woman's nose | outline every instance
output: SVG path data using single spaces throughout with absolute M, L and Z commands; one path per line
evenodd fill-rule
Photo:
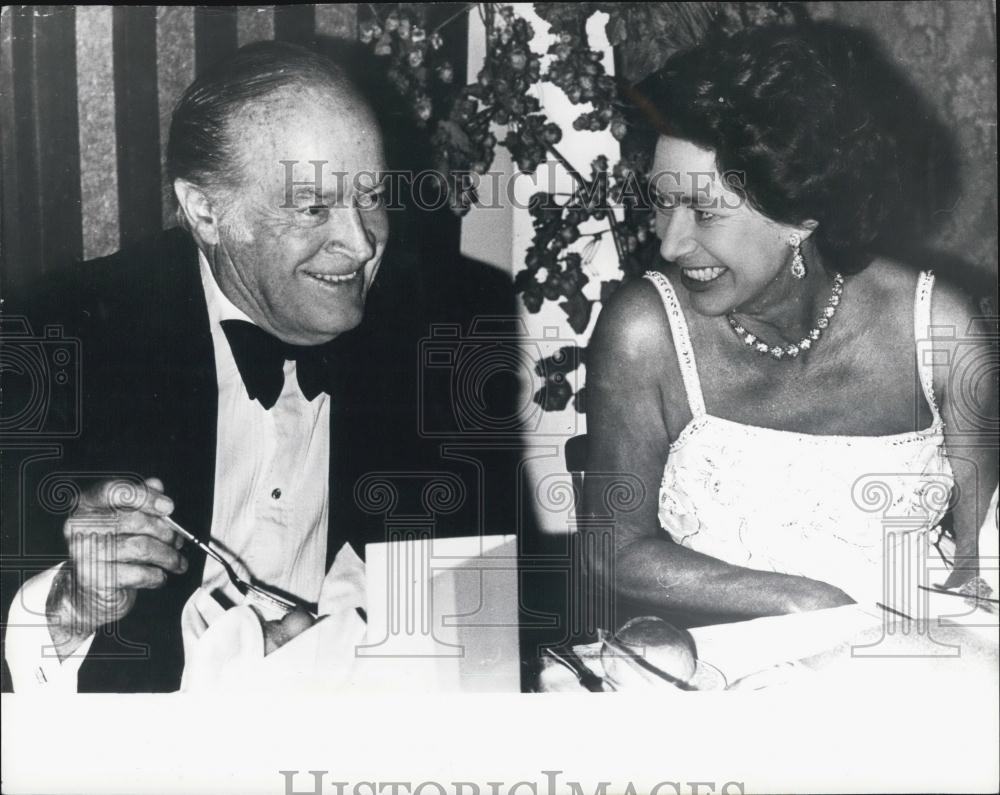
M 659 232 L 661 240 L 660 251 L 661 256 L 667 261 L 674 262 L 691 252 L 696 245 L 691 233 L 693 219 L 691 218 L 692 212 L 689 208 L 681 207 L 672 211 L 669 216 L 660 226 Z

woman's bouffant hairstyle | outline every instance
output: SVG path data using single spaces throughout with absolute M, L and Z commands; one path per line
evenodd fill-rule
M 727 36 L 711 38 L 701 45 L 671 57 L 660 72 L 644 84 L 645 105 L 659 133 L 678 137 L 715 152 L 719 174 L 735 173 L 742 182 L 742 193 L 755 209 L 775 221 L 796 225 L 811 218 L 820 224 L 812 237 L 823 257 L 845 272 L 858 272 L 870 263 L 869 251 L 900 189 L 894 143 L 881 118 L 879 97 L 870 95 L 875 82 L 865 44 L 848 29 L 838 27 L 773 25 L 746 29 Z

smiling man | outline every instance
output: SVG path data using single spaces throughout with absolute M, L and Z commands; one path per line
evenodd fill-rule
M 379 186 L 371 176 L 385 171 L 381 136 L 372 111 L 354 89 L 334 72 L 325 73 L 319 65 L 315 74 L 302 74 L 296 91 L 274 89 L 256 99 L 229 99 L 228 120 L 221 131 L 232 162 L 220 173 L 213 173 L 211 144 L 202 151 L 197 133 L 203 129 L 205 113 L 198 103 L 200 89 L 194 86 L 175 114 L 169 158 L 175 192 L 187 223 L 208 258 L 215 280 L 226 296 L 261 328 L 289 343 L 307 345 L 321 344 L 361 323 L 364 301 L 384 252 L 388 231 L 387 214 L 376 196 Z M 310 182 L 297 182 L 293 178 L 312 171 Z M 288 82 L 284 75 L 276 75 L 276 82 Z
M 46 284 L 29 319 L 38 324 L 57 322 L 80 342 L 83 389 L 79 420 L 81 436 L 62 451 L 52 483 L 69 481 L 77 495 L 67 519 L 25 504 L 21 526 L 36 548 L 68 560 L 29 579 L 14 598 L 4 650 L 15 690 L 176 691 L 182 675 L 181 613 L 199 585 L 238 599 L 222 568 L 183 541 L 172 521 L 225 550 L 249 579 L 307 608 L 316 606 L 326 570 L 336 555 L 358 553 L 381 527 L 360 510 L 352 488 L 366 468 L 398 469 L 412 407 L 393 403 L 376 372 L 392 371 L 394 341 L 415 336 L 402 328 L 400 307 L 383 298 L 381 315 L 365 311 L 388 241 L 388 217 L 380 199 L 379 175 L 386 170 L 381 133 L 370 106 L 334 63 L 311 51 L 284 43 L 251 44 L 201 77 L 184 93 L 173 115 L 166 163 L 182 226 L 143 244 L 73 269 L 64 285 Z M 44 547 L 45 523 L 62 525 L 62 550 Z M 395 367 L 413 366 L 416 357 L 396 356 Z M 76 407 L 54 405 L 51 411 L 76 411 Z

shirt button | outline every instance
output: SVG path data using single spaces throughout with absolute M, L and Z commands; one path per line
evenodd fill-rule
M 282 493 L 280 488 L 275 488 L 271 493 L 271 497 L 276 500 L 280 498 Z

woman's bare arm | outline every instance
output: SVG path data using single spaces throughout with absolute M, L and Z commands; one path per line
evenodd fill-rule
M 661 611 L 678 611 L 744 618 L 823 608 L 853 601 L 838 588 L 806 578 L 742 568 L 678 545 L 660 530 L 657 514 L 659 487 L 670 441 L 664 418 L 672 412 L 690 417 L 669 326 L 656 289 L 644 281 L 623 285 L 603 310 L 588 349 L 587 373 L 589 450 L 583 500 L 589 527 L 580 529 L 592 535 L 590 548 L 609 550 L 608 554 L 593 554 L 588 562 L 593 573 L 619 595 Z
M 955 479 L 953 522 L 956 545 L 956 564 L 947 581 L 948 587 L 957 587 L 979 574 L 978 533 L 986 518 L 992 494 L 998 483 L 998 397 L 996 340 L 988 323 L 981 319 L 973 300 L 957 288 L 939 280 L 932 297 L 932 309 L 935 391 L 939 397 L 945 428 L 945 446 Z M 988 561 L 987 565 L 995 566 L 997 561 Z

